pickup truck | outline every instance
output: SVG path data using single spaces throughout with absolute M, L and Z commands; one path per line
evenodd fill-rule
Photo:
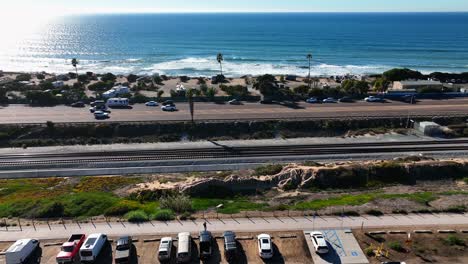
M 80 248 L 84 242 L 86 236 L 83 234 L 73 234 L 68 240 L 68 241 L 62 244 L 61 250 L 57 256 L 55 261 L 59 264 L 66 263 L 76 263 L 79 258 L 79 252 Z

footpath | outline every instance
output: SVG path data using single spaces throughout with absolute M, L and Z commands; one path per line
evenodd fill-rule
M 275 231 L 327 229 L 386 228 L 411 228 L 415 230 L 419 228 L 430 228 L 436 231 L 440 227 L 452 226 L 456 228 L 462 227 L 468 230 L 468 214 L 411 214 L 405 215 L 366 216 L 352 217 L 347 216 L 325 217 L 319 216 L 283 217 L 210 219 L 196 219 L 198 220 L 160 222 L 154 221 L 137 224 L 133 224 L 126 222 L 99 222 L 56 224 L 38 224 L 26 226 L 4 227 L 0 228 L 0 241 L 15 241 L 22 238 L 49 239 L 64 239 L 75 233 L 104 233 L 110 236 L 121 236 L 125 235 L 144 236 L 171 234 L 182 232 L 198 233 L 202 229 L 205 222 L 210 231 L 218 233 L 228 230 L 239 232 L 252 232 Z

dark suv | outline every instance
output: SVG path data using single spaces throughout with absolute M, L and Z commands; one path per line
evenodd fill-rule
M 237 253 L 237 247 L 236 236 L 234 232 L 230 231 L 226 231 L 223 233 L 224 243 L 224 248 L 226 259 L 228 262 L 232 262 L 236 257 Z

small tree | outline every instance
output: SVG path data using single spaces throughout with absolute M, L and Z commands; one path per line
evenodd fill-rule
M 308 54 L 307 56 L 308 62 L 308 86 L 310 90 L 311 87 L 311 66 L 312 54 Z
M 78 77 L 77 64 L 78 66 L 79 62 L 76 58 L 73 58 L 71 62 L 72 65 L 75 69 L 76 76 Z
M 224 59 L 223 56 L 223 54 L 219 53 L 218 52 L 217 59 L 217 60 L 220 65 L 220 75 L 223 75 L 223 72 L 222 63 Z
M 164 91 L 161 90 L 157 92 L 157 98 L 160 102 L 162 96 L 164 92 Z

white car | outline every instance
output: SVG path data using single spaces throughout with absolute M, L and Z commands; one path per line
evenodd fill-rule
M 316 253 L 321 254 L 327 254 L 329 250 L 328 247 L 327 243 L 324 237 L 322 232 L 316 231 L 314 231 L 310 233 L 310 236 L 315 249 Z
M 95 111 L 94 114 L 95 118 L 98 119 L 105 119 L 110 117 L 109 114 L 109 113 L 101 111 Z
M 165 238 L 161 238 L 160 244 L 158 252 L 158 258 L 160 262 L 164 262 L 170 260 L 171 258 L 172 253 L 172 249 L 173 241 L 171 237 L 163 237 Z
M 164 105 L 160 108 L 164 111 L 176 111 L 177 109 L 175 105 Z
M 337 102 L 336 99 L 335 99 L 331 97 L 325 99 L 321 102 L 326 103 L 336 103 Z
M 160 105 L 156 102 L 154 101 L 148 101 L 150 102 L 146 102 L 145 105 L 149 107 L 155 107 Z
M 272 243 L 270 235 L 266 234 L 261 234 L 257 236 L 258 240 L 258 244 L 259 256 L 263 259 L 271 259 L 273 256 L 273 250 Z
M 367 102 L 383 102 L 384 100 L 382 98 L 373 96 L 368 96 L 370 97 L 366 97 L 364 100 Z

